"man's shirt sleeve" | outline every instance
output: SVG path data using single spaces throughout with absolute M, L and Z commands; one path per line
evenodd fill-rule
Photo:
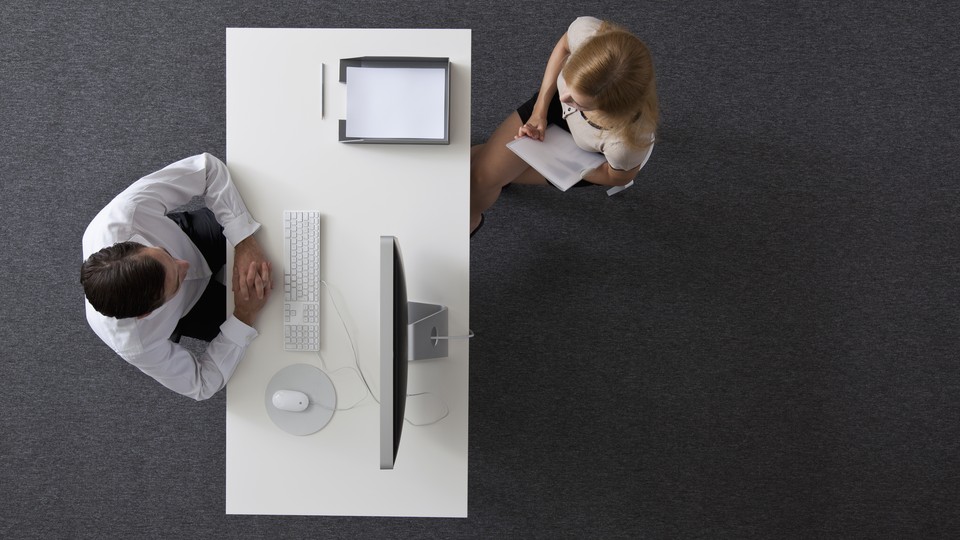
M 138 180 L 117 197 L 118 201 L 126 199 L 139 211 L 151 211 L 161 214 L 169 213 L 186 204 L 196 196 L 203 196 L 206 205 L 215 215 L 218 221 L 224 228 L 224 236 L 234 246 L 257 230 L 261 226 L 250 215 L 231 178 L 229 171 L 224 163 L 207 152 L 181 160 Z
M 140 354 L 127 358 L 127 361 L 171 390 L 196 400 L 204 400 L 214 395 L 226 385 L 242 358 L 248 346 L 258 334 L 256 330 L 244 324 L 231 315 L 221 326 L 221 333 L 212 341 L 204 352 L 195 355 L 180 345 L 168 340 L 159 340 Z

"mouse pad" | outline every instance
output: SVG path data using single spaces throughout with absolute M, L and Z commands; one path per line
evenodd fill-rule
M 333 417 L 337 401 L 335 388 L 330 378 L 320 368 L 307 364 L 295 364 L 279 370 L 267 385 L 265 393 L 265 406 L 269 417 L 280 429 L 294 435 L 302 436 L 314 433 L 325 427 Z M 294 390 L 302 392 L 308 396 L 310 404 L 304 411 L 298 412 L 282 411 L 272 405 L 272 395 L 279 390 Z

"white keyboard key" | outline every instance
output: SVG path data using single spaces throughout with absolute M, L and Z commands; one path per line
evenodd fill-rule
M 302 212 L 284 211 L 284 308 L 283 313 L 284 335 L 284 349 L 295 351 L 319 351 L 319 305 L 317 291 L 319 287 L 320 264 L 319 255 L 319 236 L 320 216 L 319 212 Z

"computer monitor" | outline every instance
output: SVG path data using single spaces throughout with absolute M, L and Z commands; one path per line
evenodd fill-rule
M 380 366 L 381 370 L 380 387 L 380 469 L 393 469 L 397 459 L 406 406 L 408 370 L 408 361 L 447 357 L 448 353 L 447 341 L 437 336 L 447 336 L 448 324 L 448 311 L 446 306 L 408 301 L 406 280 L 403 261 L 398 240 L 392 236 L 380 236 Z

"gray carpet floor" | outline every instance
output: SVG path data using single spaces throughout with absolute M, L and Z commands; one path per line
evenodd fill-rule
M 866 7 L 828 2 L 636 3 L 588 2 L 264 2 L 215 0 L 208 2 L 0 3 L 0 247 L 0 538 L 784 538 L 955 538 L 960 536 L 960 327 L 960 212 L 958 120 L 960 61 L 956 3 L 875 2 Z M 624 24 L 647 42 L 655 55 L 663 123 L 653 156 L 635 187 L 613 198 L 594 188 L 561 193 L 548 188 L 508 188 L 471 244 L 471 374 L 469 519 L 452 520 L 224 515 L 224 393 L 198 404 L 167 391 L 113 355 L 86 326 L 78 278 L 81 233 L 94 214 L 120 190 L 144 174 L 197 151 L 225 155 L 224 32 L 225 27 L 448 27 L 473 29 L 472 139 L 478 144 L 537 87 L 548 53 L 574 16 L 591 14 Z

